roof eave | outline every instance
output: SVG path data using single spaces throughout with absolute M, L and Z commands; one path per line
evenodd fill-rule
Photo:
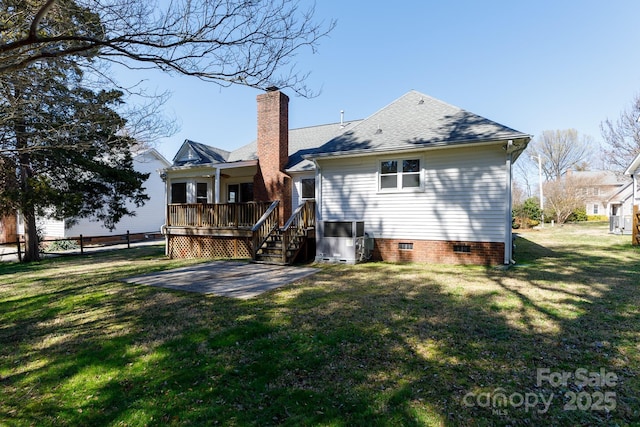
M 209 163 L 197 164 L 178 166 L 172 166 L 168 168 L 164 169 L 164 171 L 176 171 L 194 169 L 205 169 L 209 168 L 222 170 L 225 169 L 237 168 L 244 167 L 257 166 L 258 162 L 257 160 L 243 160 L 245 161 L 240 161 L 224 163 Z
M 451 148 L 457 148 L 467 146 L 477 146 L 498 145 L 503 144 L 507 141 L 512 140 L 523 140 L 527 144 L 531 138 L 531 135 L 522 134 L 496 139 L 477 140 L 479 139 L 439 142 L 435 142 L 428 145 L 423 145 L 419 147 L 403 148 L 376 149 L 374 150 L 364 149 L 323 153 L 314 153 L 303 155 L 303 158 L 309 160 L 337 157 L 342 158 L 385 154 L 404 153 L 408 153 L 429 150 Z
M 636 170 L 640 169 L 640 154 L 638 154 L 627 169 L 625 170 L 624 174 L 627 175 L 632 176 Z

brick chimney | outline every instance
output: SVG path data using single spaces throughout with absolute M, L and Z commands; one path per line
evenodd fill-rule
M 288 97 L 276 88 L 271 87 L 264 93 L 257 96 L 257 141 L 258 171 L 254 179 L 254 196 L 256 201 L 280 201 L 280 221 L 282 226 L 292 213 L 291 206 L 292 201 L 291 188 L 291 179 L 284 171 L 288 161 L 288 136 L 289 132 L 288 121 Z

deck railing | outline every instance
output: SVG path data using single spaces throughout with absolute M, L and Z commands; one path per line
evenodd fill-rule
M 253 227 L 269 208 L 272 202 L 253 202 L 249 203 L 209 204 L 198 203 L 186 204 L 169 204 L 167 207 L 167 226 L 182 227 L 225 228 Z
M 282 229 L 282 244 L 283 246 L 282 263 L 288 263 L 287 254 L 291 243 L 295 237 L 305 236 L 308 228 L 315 226 L 315 202 L 308 200 L 298 206 Z
M 277 228 L 279 224 L 279 208 L 278 210 L 279 201 L 274 201 L 252 228 L 253 238 L 253 255 L 254 260 L 257 252 L 273 230 Z

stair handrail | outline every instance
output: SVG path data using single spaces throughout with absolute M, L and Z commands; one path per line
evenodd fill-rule
M 282 263 L 287 263 L 286 255 L 289 248 L 290 241 L 293 234 L 304 235 L 304 230 L 314 225 L 315 209 L 313 201 L 307 200 L 298 206 L 287 221 L 282 229 L 282 246 L 283 250 L 282 259 Z
M 274 229 L 278 228 L 279 222 L 279 201 L 277 200 L 272 202 L 270 206 L 252 228 L 253 252 L 253 258 L 255 258 L 256 253 Z

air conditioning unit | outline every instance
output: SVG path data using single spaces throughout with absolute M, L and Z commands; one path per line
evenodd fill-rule
M 353 264 L 368 260 L 371 256 L 371 252 L 373 248 L 373 241 L 365 232 L 365 226 L 364 221 L 321 221 L 319 224 L 319 235 L 317 239 L 315 262 L 322 262 Z

